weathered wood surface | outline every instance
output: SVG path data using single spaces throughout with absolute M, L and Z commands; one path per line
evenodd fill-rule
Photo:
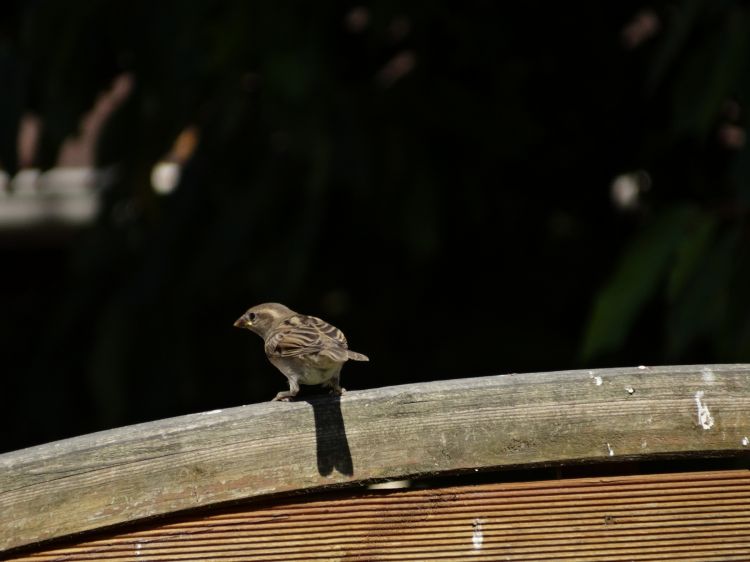
M 92 537 L 84 541 L 10 559 L 16 562 L 88 561 L 95 560 L 114 562 L 202 560 L 261 561 L 483 560 L 536 561 L 588 560 L 625 562 L 663 560 L 715 561 L 750 560 L 750 470 L 630 476 L 480 485 L 382 493 L 332 494 L 316 498 L 284 500 L 227 509 L 205 516 L 181 517 L 132 530 Z
M 292 403 L 265 403 L 180 417 L 102 432 L 0 455 L 0 551 L 78 532 L 220 502 L 348 483 L 463 470 L 547 463 L 633 459 L 655 454 L 682 455 L 738 454 L 750 450 L 750 365 L 717 365 L 612 369 L 498 376 L 397 386 L 349 393 L 339 400 L 330 397 Z

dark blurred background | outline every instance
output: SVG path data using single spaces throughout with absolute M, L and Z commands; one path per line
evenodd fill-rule
M 0 450 L 9 450 L 113 426 L 268 400 L 287 383 L 265 359 L 260 338 L 231 324 L 248 306 L 271 300 L 326 319 L 345 330 L 352 348 L 369 355 L 372 362 L 346 365 L 341 382 L 350 390 L 411 382 L 515 372 L 646 364 L 738 362 L 750 360 L 750 262 L 747 249 L 750 164 L 746 135 L 750 72 L 750 5 L 747 1 L 679 0 L 667 2 L 343 2 L 18 0 L 3 2 L 0 23 L 0 163 L 5 179 L 0 189 L 0 428 Z M 75 217 L 62 211 L 69 202 L 85 209 Z

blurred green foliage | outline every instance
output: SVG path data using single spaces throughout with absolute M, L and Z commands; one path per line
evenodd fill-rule
M 53 167 L 62 141 L 80 130 L 82 117 L 119 76 L 132 77 L 133 91 L 107 123 L 98 146 L 103 206 L 96 223 L 67 241 L 28 246 L 3 233 L 0 336 L 5 343 L 3 409 L 1 450 L 124 423 L 269 399 L 285 382 L 263 359 L 260 340 L 231 326 L 248 306 L 273 299 L 337 323 L 372 363 L 345 367 L 342 383 L 350 389 L 440 378 L 621 364 L 748 361 L 750 341 L 747 208 L 750 192 L 750 161 L 745 137 L 750 79 L 750 8 L 746 2 L 695 0 L 650 3 L 427 3 L 267 2 L 37 0 L 7 2 L 0 26 L 0 165 L 14 173 L 19 119 L 30 112 L 44 122 L 36 165 Z M 150 186 L 150 171 L 189 125 L 199 131 L 199 143 L 174 194 L 159 196 Z M 613 204 L 610 192 L 614 177 L 639 170 L 647 172 L 650 184 L 630 211 Z

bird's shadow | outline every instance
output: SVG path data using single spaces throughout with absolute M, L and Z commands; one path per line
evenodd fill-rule
M 312 396 L 301 400 L 310 404 L 313 410 L 316 438 L 316 451 L 318 471 L 321 476 L 330 476 L 334 469 L 343 475 L 348 476 L 353 476 L 353 463 L 344 425 L 339 396 Z

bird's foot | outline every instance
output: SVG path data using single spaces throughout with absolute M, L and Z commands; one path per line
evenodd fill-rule
M 346 393 L 346 389 L 342 387 L 338 386 L 334 387 L 331 387 L 330 394 L 338 396 L 340 396 Z

